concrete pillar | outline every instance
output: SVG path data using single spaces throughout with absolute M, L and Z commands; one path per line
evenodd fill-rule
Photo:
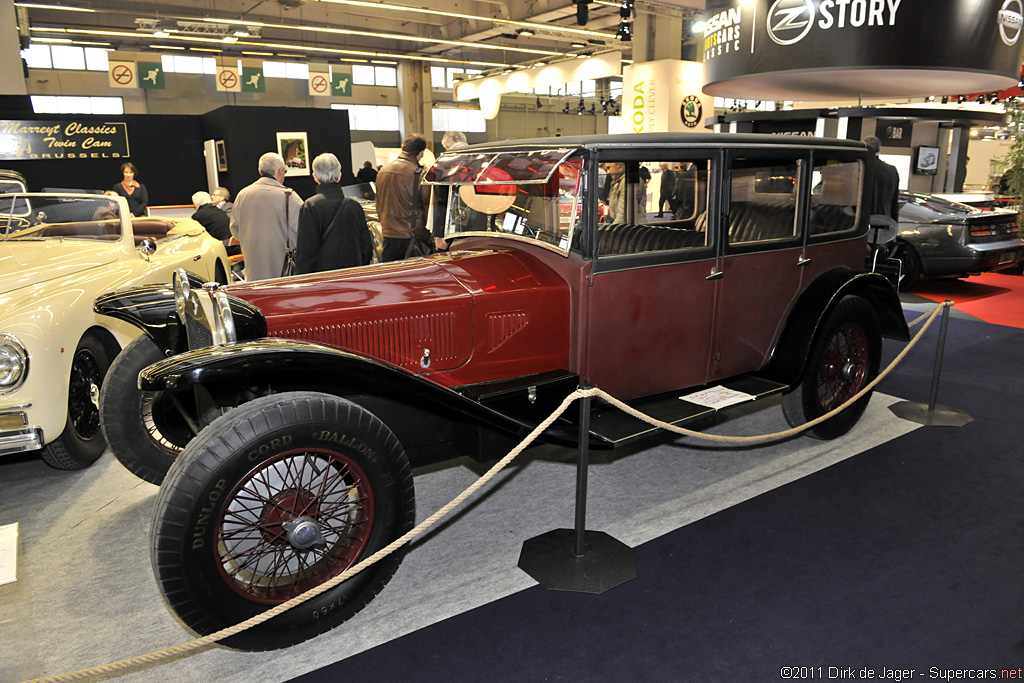
M 6 65 L 0 71 L 0 95 L 23 95 L 27 94 L 23 65 L 20 55 L 20 38 L 18 33 L 16 9 L 12 0 L 0 0 L 0 64 Z
M 680 60 L 682 51 L 682 19 L 640 12 L 633 22 L 633 59 L 635 63 L 649 62 L 664 59 Z
M 428 146 L 433 152 L 432 135 L 432 95 L 429 63 L 409 60 L 400 62 L 398 68 L 398 80 L 400 119 L 400 133 L 403 140 L 408 136 L 414 134 L 423 135 L 428 142 Z

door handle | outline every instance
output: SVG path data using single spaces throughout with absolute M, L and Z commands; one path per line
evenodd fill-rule
M 801 267 L 811 262 L 811 258 L 807 258 L 802 255 L 798 258 L 797 267 Z
M 710 274 L 706 278 L 706 280 L 715 280 L 720 279 L 724 277 L 724 272 L 719 270 L 713 266 Z

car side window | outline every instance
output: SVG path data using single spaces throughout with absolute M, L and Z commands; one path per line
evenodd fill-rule
M 730 169 L 730 204 L 728 220 L 728 240 L 730 244 L 747 244 L 792 238 L 796 233 L 796 208 L 799 183 L 799 167 L 795 161 L 776 163 L 764 160 L 735 159 Z
M 862 189 L 862 163 L 856 160 L 820 159 L 816 156 L 812 174 L 809 225 L 811 235 L 834 233 L 853 229 L 858 223 L 858 202 Z
M 609 161 L 601 164 L 598 181 L 600 196 L 597 236 L 598 256 L 637 254 L 699 248 L 708 245 L 704 216 L 707 203 L 709 160 L 688 161 Z

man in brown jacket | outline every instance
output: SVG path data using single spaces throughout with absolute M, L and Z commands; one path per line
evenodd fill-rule
M 431 238 L 425 228 L 426 214 L 429 198 L 429 187 L 421 183 L 422 168 L 419 163 L 426 146 L 426 141 L 422 136 L 414 134 L 406 138 L 402 145 L 402 151 L 396 159 L 383 167 L 378 174 L 376 205 L 383 232 L 382 262 L 405 259 L 412 238 L 429 242 Z

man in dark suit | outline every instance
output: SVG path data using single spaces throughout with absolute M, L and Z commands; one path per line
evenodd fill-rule
M 873 155 L 873 172 L 874 176 L 871 209 L 871 215 L 878 214 L 889 216 L 894 220 L 898 221 L 899 205 L 898 197 L 899 185 L 899 177 L 897 169 L 893 166 L 881 160 L 878 156 L 881 146 L 881 142 L 879 138 L 872 136 L 865 139 L 864 142 Z

